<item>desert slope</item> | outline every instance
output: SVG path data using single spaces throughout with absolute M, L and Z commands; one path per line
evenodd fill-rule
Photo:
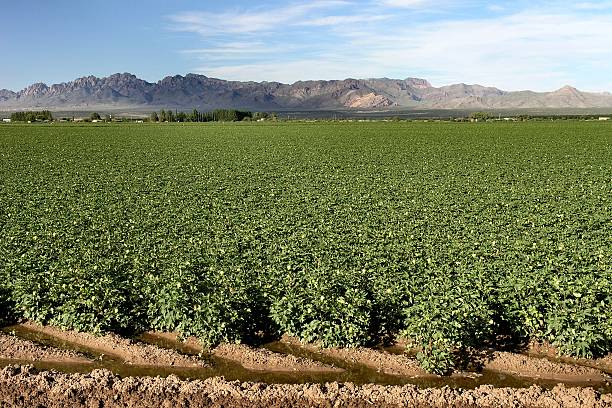
M 587 93 L 568 86 L 552 92 L 539 92 L 528 91 L 510 92 L 491 87 L 463 84 L 435 87 L 424 79 L 410 78 L 401 80 L 384 78 L 313 81 L 301 81 L 291 84 L 284 84 L 276 82 L 250 82 L 228 81 L 195 74 L 169 76 L 155 83 L 150 83 L 127 73 L 101 78 L 93 76 L 83 77 L 69 82 L 50 85 L 35 83 L 20 91 L 0 90 L 0 110 L 32 109 L 77 110 L 119 108 L 148 108 L 197 109 L 236 108 L 255 110 L 280 110 L 303 109 L 311 110 L 356 109 L 362 110 L 403 108 L 426 109 L 509 109 L 532 108 L 601 108 L 612 107 L 612 93 Z

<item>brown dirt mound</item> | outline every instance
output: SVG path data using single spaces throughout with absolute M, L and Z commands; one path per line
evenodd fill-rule
M 453 407 L 491 408 L 495 407 L 568 408 L 602 408 L 612 406 L 612 396 L 600 394 L 593 389 L 567 388 L 560 385 L 549 391 L 536 386 L 525 389 L 496 388 L 484 386 L 474 390 L 451 389 L 447 387 L 439 389 L 420 389 L 413 385 L 399 386 L 388 386 L 372 385 L 356 386 L 350 383 L 339 383 L 292 385 L 270 385 L 255 383 L 230 382 L 218 377 L 200 381 L 181 381 L 176 376 L 139 378 L 131 377 L 122 379 L 106 370 L 95 370 L 88 374 L 66 374 L 54 372 L 37 372 L 32 366 L 10 366 L 0 371 L 0 406 L 20 407 L 43 406 L 48 408 L 65 407 L 173 407 L 177 406 L 273 408 L 304 407 Z
M 248 370 L 259 371 L 293 372 L 297 371 L 302 372 L 340 372 L 345 370 L 304 358 L 273 352 L 269 350 L 260 348 L 256 348 L 241 344 L 223 344 L 213 349 L 211 353 L 215 356 L 236 362 Z M 199 353 L 203 351 L 202 347 L 196 338 L 191 337 L 180 340 L 177 333 L 159 332 L 147 332 L 149 336 L 160 338 L 170 342 L 179 344 L 192 352 Z
M 78 363 L 82 364 L 91 363 L 92 361 L 77 353 L 72 351 L 58 349 L 39 345 L 33 342 L 2 333 L 0 333 L 0 358 L 12 360 L 22 360 L 52 362 L 73 363 Z
M 529 347 L 526 353 L 533 356 L 542 357 L 542 356 L 556 360 L 573 364 L 577 364 L 601 369 L 609 373 L 612 373 L 612 354 L 596 359 L 576 358 L 565 356 L 560 356 L 557 349 L 549 343 L 545 342 L 541 343 L 536 342 L 532 342 Z
M 509 373 L 520 376 L 526 377 L 548 379 L 571 382 L 589 382 L 587 381 L 600 382 L 607 381 L 609 378 L 600 370 L 593 368 L 557 362 L 552 362 L 545 359 L 529 357 L 524 355 L 505 352 L 494 352 L 490 360 L 485 364 L 484 368 L 500 372 Z
M 281 341 L 302 347 L 309 351 L 320 353 L 335 359 L 344 360 L 354 364 L 361 364 L 386 374 L 411 377 L 415 378 L 436 377 L 421 368 L 416 360 L 406 355 L 401 355 L 391 354 L 387 352 L 360 347 L 358 348 L 321 348 L 314 345 L 303 343 L 297 339 L 285 335 Z
M 345 370 L 311 360 L 294 356 L 277 353 L 264 349 L 258 349 L 240 344 L 223 344 L 212 350 L 213 355 L 237 362 L 245 368 L 250 370 L 265 371 L 290 372 L 296 371 L 305 372 L 340 372 Z
M 179 333 L 173 332 L 150 331 L 145 334 L 150 337 L 164 340 L 170 343 L 174 347 L 179 347 L 191 353 L 199 354 L 203 352 L 203 348 L 197 338 L 193 337 L 189 337 L 181 339 L 180 340 Z
M 88 333 L 62 330 L 58 328 L 50 326 L 43 326 L 30 322 L 22 324 L 29 330 L 36 331 L 55 338 L 104 354 L 118 358 L 129 364 L 144 366 L 163 366 L 186 367 L 204 367 L 205 363 L 196 357 L 183 355 L 175 351 L 132 341 L 114 334 L 110 334 L 98 337 Z

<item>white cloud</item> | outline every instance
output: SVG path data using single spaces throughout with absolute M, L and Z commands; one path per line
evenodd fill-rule
M 607 39 L 612 38 L 612 14 L 576 11 L 570 6 L 554 13 L 542 4 L 511 14 L 500 9 L 495 13 L 486 12 L 486 6 L 477 17 L 465 12 L 462 17 L 447 15 L 442 18 L 406 19 L 406 14 L 385 14 L 380 8 L 362 9 L 359 14 L 354 14 L 354 8 L 342 7 L 346 2 L 322 1 L 314 3 L 287 6 L 271 17 L 264 13 L 239 14 L 236 21 L 224 20 L 223 16 L 209 17 L 205 27 L 200 27 L 192 31 L 209 36 L 222 31 L 216 26 L 223 26 L 223 33 L 239 33 L 227 40 L 214 42 L 212 46 L 189 51 L 200 61 L 197 71 L 207 75 L 239 80 L 262 80 L 292 82 L 302 79 L 327 79 L 353 77 L 425 77 L 437 85 L 461 82 L 478 83 L 513 90 L 523 89 L 552 90 L 569 83 L 590 90 L 610 90 L 610 82 L 607 73 L 612 71 L 612 50 Z M 388 0 L 385 5 L 421 6 L 446 0 L 410 1 Z M 308 30 L 308 35 L 285 41 L 298 28 Z M 285 30 L 268 37 L 268 31 L 280 25 Z M 247 37 L 251 48 L 235 39 Z M 579 3 L 572 6 L 584 9 L 589 5 Z
M 287 83 L 292 83 L 299 80 L 318 79 L 338 79 L 350 77 L 346 72 L 356 72 L 347 70 L 347 68 L 339 61 L 314 59 L 304 59 L 287 62 L 267 62 L 248 64 L 242 64 L 219 66 L 201 66 L 194 71 L 208 76 L 232 80 L 273 81 Z M 362 73 L 353 76 L 358 77 L 362 77 L 366 76 L 365 71 L 359 71 Z
M 394 9 L 405 9 L 413 12 L 420 11 L 443 13 L 452 9 L 465 7 L 477 0 L 383 0 L 376 3 L 384 7 Z
M 415 8 L 419 7 L 428 6 L 435 2 L 431 0 L 385 0 L 381 2 L 387 6 L 403 8 Z
M 186 12 L 173 15 L 169 17 L 173 24 L 171 28 L 177 31 L 195 32 L 206 37 L 222 34 L 250 34 L 258 32 L 277 30 L 284 24 L 297 22 L 314 11 L 346 5 L 347 1 L 333 0 L 320 0 L 302 4 L 294 4 L 280 8 L 276 8 L 272 11 L 268 9 L 262 10 L 236 11 L 221 13 L 195 12 Z
M 502 12 L 507 10 L 505 7 L 498 4 L 490 4 L 492 5 L 488 5 L 487 8 L 489 11 L 496 12 Z
M 590 11 L 597 10 L 605 10 L 612 11 L 612 2 L 608 1 L 600 1 L 596 2 L 580 2 L 573 4 L 573 8 L 580 10 L 586 10 Z
M 335 26 L 348 24 L 363 23 L 369 23 L 383 20 L 388 19 L 392 17 L 391 15 L 333 15 L 331 16 L 321 17 L 306 21 L 302 23 L 299 23 L 299 25 L 310 26 Z
M 496 85 L 509 89 L 530 88 L 542 90 L 582 79 L 584 83 L 595 78 L 576 78 L 577 72 L 588 69 L 589 64 L 603 61 L 606 70 L 592 72 L 608 72 L 612 67 L 612 50 L 608 45 L 608 38 L 612 38 L 612 17 L 603 15 L 586 19 L 582 16 L 566 14 L 552 15 L 542 13 L 523 12 L 502 17 L 426 23 L 387 35 L 370 32 L 345 32 L 352 49 L 359 49 L 364 56 L 359 66 L 369 65 L 373 71 L 398 73 L 408 75 L 427 73 L 431 79 L 439 84 L 454 82 L 472 82 Z

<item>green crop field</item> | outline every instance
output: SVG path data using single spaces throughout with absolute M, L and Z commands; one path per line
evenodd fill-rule
M 177 124 L 141 125 L 2 125 L 0 131 L 0 319 L 23 318 L 85 331 L 130 333 L 149 328 L 199 336 L 205 344 L 252 340 L 263 333 L 274 335 L 285 333 L 328 346 L 374 345 L 398 336 L 410 339 L 421 351 L 417 358 L 429 371 L 448 372 L 458 363 L 456 351 L 498 344 L 501 338 L 547 340 L 567 355 L 594 357 L 612 351 L 612 125 L 586 122 L 453 124 L 449 123 L 379 123 Z

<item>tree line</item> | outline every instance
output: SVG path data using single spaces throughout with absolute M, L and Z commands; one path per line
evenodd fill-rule
M 16 112 L 12 113 L 10 119 L 15 122 L 23 122 L 46 121 L 53 121 L 53 117 L 51 112 L 47 110 L 39 111 Z
M 250 120 L 269 119 L 276 119 L 276 115 L 265 112 L 259 112 L 253 113 L 249 111 L 244 111 L 233 109 L 219 109 L 209 112 L 200 112 L 196 109 L 193 109 L 190 113 L 182 112 L 174 112 L 171 110 L 162 110 L 159 112 L 154 112 L 150 114 L 150 122 L 213 122 L 217 121 L 226 122 Z

